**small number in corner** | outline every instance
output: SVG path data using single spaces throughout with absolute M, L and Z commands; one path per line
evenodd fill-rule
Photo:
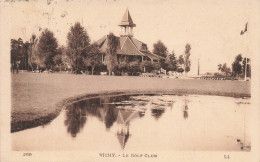
M 230 159 L 230 156 L 228 155 L 224 155 L 224 159 Z
M 23 153 L 23 156 L 32 156 L 32 153 Z

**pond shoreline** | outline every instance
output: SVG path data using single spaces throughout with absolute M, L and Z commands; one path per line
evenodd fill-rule
M 83 100 L 91 98 L 96 98 L 106 96 L 115 96 L 126 95 L 145 94 L 149 94 L 170 95 L 205 95 L 222 96 L 239 98 L 244 97 L 251 97 L 251 95 L 247 93 L 224 92 L 216 91 L 201 90 L 193 89 L 174 89 L 164 90 L 160 89 L 154 90 L 155 89 L 151 89 L 149 90 L 130 90 L 122 91 L 118 90 L 104 91 L 99 92 L 89 93 L 78 95 L 64 99 L 56 104 L 55 105 L 55 111 L 38 117 L 31 120 L 22 120 L 15 122 L 11 122 L 11 133 L 21 131 L 26 129 L 33 128 L 38 126 L 47 124 L 56 118 L 60 113 L 63 108 L 67 105 L 80 100 Z

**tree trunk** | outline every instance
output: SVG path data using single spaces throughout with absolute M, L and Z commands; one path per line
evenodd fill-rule
M 30 68 L 31 66 L 32 72 L 34 70 L 31 62 L 30 64 Z
M 32 60 L 32 47 L 31 47 L 30 51 L 29 55 L 30 54 L 28 57 L 28 63 L 30 66 L 32 71 L 33 71 Z
M 92 66 L 91 70 L 93 71 L 91 72 L 93 76 L 94 68 L 94 66 Z
M 16 64 L 16 73 L 19 73 L 19 69 L 18 71 L 19 66 L 20 65 Z
M 32 58 L 31 57 L 33 56 L 29 56 L 28 61 L 29 67 L 30 65 L 32 72 L 34 70 L 32 64 Z
M 25 60 L 26 64 L 25 68 L 28 72 L 28 57 L 27 55 Z
M 77 76 L 78 68 L 78 61 L 76 57 L 76 74 Z

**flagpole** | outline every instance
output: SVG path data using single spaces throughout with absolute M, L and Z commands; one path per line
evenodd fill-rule
M 247 27 L 248 29 L 248 23 L 247 21 L 244 32 L 243 29 L 240 34 L 241 35 L 247 34 L 246 35 L 246 41 L 247 41 L 245 49 L 246 47 L 247 50 L 245 52 L 245 60 L 246 58 L 245 63 L 245 69 L 244 74 L 245 72 L 244 81 L 248 80 L 247 79 L 247 60 L 246 53 L 248 53 L 248 31 Z
M 247 73 L 246 75 L 247 71 L 247 57 L 244 58 L 246 59 L 245 62 L 246 60 L 245 65 L 245 76 L 244 81 L 246 81 Z
M 200 75 L 200 70 L 199 67 L 200 69 L 199 62 L 199 58 L 198 60 L 198 75 Z
M 248 47 L 249 43 L 248 42 L 248 23 L 247 21 L 246 28 L 246 33 L 247 31 L 246 35 L 246 39 L 247 43 L 246 46 L 247 44 L 246 49 L 247 49 L 245 55 L 245 56 L 249 54 L 246 54 L 249 52 Z M 247 79 L 247 57 L 244 58 L 246 58 L 245 69 L 245 76 L 244 81 L 248 80 Z

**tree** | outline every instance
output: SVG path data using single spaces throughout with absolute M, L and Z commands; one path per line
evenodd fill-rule
M 228 66 L 227 68 L 227 64 L 225 63 L 224 63 L 221 68 L 221 72 L 224 72 L 227 77 L 229 73 L 230 75 L 231 71 L 231 70 Z
M 88 57 L 87 56 L 87 51 L 89 50 L 90 46 L 90 39 L 88 35 L 86 30 L 84 28 L 78 21 L 74 26 L 71 26 L 70 30 L 67 36 L 67 54 L 70 60 L 73 70 L 76 74 L 81 70 L 83 70 L 85 67 L 84 58 Z
M 57 71 L 58 71 L 57 69 L 58 67 L 60 72 L 61 71 L 61 67 L 63 63 L 64 65 L 63 60 L 64 62 L 64 57 L 66 57 L 66 50 L 64 46 L 62 46 L 57 49 L 57 54 L 53 57 L 53 61 Z
M 17 72 L 18 74 L 18 70 L 22 60 L 22 58 L 23 52 L 22 54 L 23 50 L 23 46 L 24 44 L 22 39 L 20 38 L 18 38 L 18 51 L 17 55 L 18 53 L 18 58 L 20 58 L 16 61 L 17 67 Z
M 42 33 L 39 40 L 38 47 L 39 56 L 40 60 L 40 64 L 42 67 L 43 68 L 51 69 L 54 64 L 53 58 L 54 58 L 57 53 L 58 44 L 57 40 L 54 36 L 53 32 L 47 29 L 45 29 Z
M 37 39 L 35 34 L 34 33 L 30 39 L 30 43 L 28 55 L 28 62 L 30 66 L 32 71 L 34 70 L 33 65 L 34 62 L 35 64 L 35 61 L 37 57 L 38 48 L 37 50 L 38 39 Z
M 222 64 L 218 64 L 218 71 L 221 71 L 222 67 Z
M 166 57 L 168 52 L 167 48 L 161 40 L 159 40 L 154 44 L 153 45 L 153 53 L 157 55 L 161 56 L 165 58 Z
M 91 66 L 91 74 L 93 75 L 95 67 L 98 66 L 100 66 L 102 63 L 101 57 L 98 45 L 94 43 L 94 45 L 93 43 L 90 47 L 90 52 L 86 59 L 85 58 L 85 62 L 87 66 Z
M 166 60 L 161 60 L 159 61 L 160 67 L 167 71 L 171 70 L 169 69 L 170 67 L 169 68 L 170 65 L 166 57 Z
M 17 73 L 18 73 L 19 67 L 19 66 L 22 60 L 23 50 L 23 46 L 24 44 L 22 39 L 21 38 L 17 39 L 19 40 L 11 39 L 11 60 L 10 58 L 11 62 L 12 71 L 13 73 L 15 68 Z
M 184 62 L 184 60 L 183 55 L 180 55 L 177 61 L 178 65 L 182 68 L 183 68 Z
M 14 73 L 14 70 L 16 66 L 16 62 L 19 58 L 18 51 L 18 41 L 14 39 L 11 39 L 11 53 L 10 51 L 11 57 L 10 59 L 11 63 L 11 72 Z
M 241 64 L 242 58 L 241 54 L 240 54 L 236 56 L 234 62 L 232 64 L 232 70 L 235 76 L 236 75 L 237 76 L 242 73 L 242 65 Z
M 164 60 L 160 60 L 160 66 L 167 71 L 176 71 L 177 69 L 177 63 L 174 51 L 172 51 L 172 53 L 167 55 L 166 59 Z
M 23 70 L 27 69 L 28 71 L 28 57 L 30 50 L 29 52 L 30 47 L 30 43 L 27 41 L 23 44 L 22 51 L 22 59 L 21 57 L 22 61 L 22 64 Z
M 231 75 L 231 68 L 229 67 L 227 67 L 224 72 L 225 72 L 225 74 L 227 77 L 230 73 Z
M 226 74 L 224 75 L 227 76 L 231 73 L 231 68 L 226 66 L 228 65 L 225 63 L 223 64 L 218 64 L 218 71 Z M 218 75 L 222 75 L 220 74 L 215 74 Z
M 189 58 L 190 56 L 190 52 L 191 48 L 190 44 L 186 44 L 185 48 L 184 57 L 184 69 L 185 73 L 188 73 L 190 71 L 190 67 L 191 63 Z
M 177 63 L 174 51 L 172 51 L 172 53 L 168 55 L 166 61 L 167 59 L 168 66 L 168 70 L 171 71 L 176 71 L 177 69 Z
M 179 68 L 178 67 L 177 72 L 182 74 L 184 71 L 184 69 L 183 68 Z
M 106 55 L 105 60 L 107 67 L 107 68 L 109 75 L 109 77 L 116 66 L 117 64 L 117 58 L 116 54 L 119 43 L 119 41 L 116 36 L 115 37 L 113 33 L 110 33 L 107 37 L 108 42 L 107 43 Z

